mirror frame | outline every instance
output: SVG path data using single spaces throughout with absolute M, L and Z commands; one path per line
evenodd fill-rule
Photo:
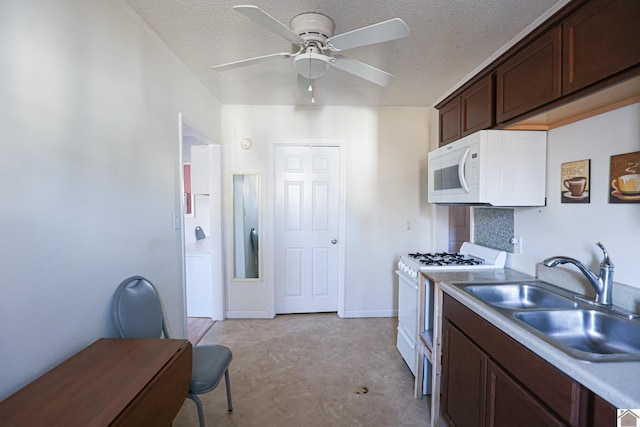
M 231 237 L 231 256 L 230 275 L 231 281 L 240 282 L 258 282 L 263 281 L 262 262 L 263 257 L 262 232 L 262 196 L 261 192 L 262 186 L 262 178 L 260 172 L 250 171 L 235 171 L 231 173 L 231 214 L 232 218 Z M 235 210 L 236 202 L 235 197 L 236 193 L 235 184 L 235 176 L 256 176 L 257 180 L 256 188 L 257 192 L 256 198 L 258 207 L 257 210 L 258 246 L 258 255 L 257 278 L 252 278 L 236 277 L 236 214 Z

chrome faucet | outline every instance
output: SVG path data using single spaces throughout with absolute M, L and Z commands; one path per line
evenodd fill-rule
M 575 265 L 586 277 L 595 290 L 596 294 L 595 302 L 602 305 L 610 306 L 612 302 L 612 292 L 614 265 L 610 260 L 608 253 L 602 243 L 596 242 L 597 246 L 602 250 L 604 257 L 599 266 L 599 276 L 598 276 L 577 260 L 573 258 L 561 256 L 556 256 L 545 259 L 542 263 L 548 267 L 554 267 L 559 264 L 569 263 Z

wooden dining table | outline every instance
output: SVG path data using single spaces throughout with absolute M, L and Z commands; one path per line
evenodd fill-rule
M 0 426 L 113 426 L 170 425 L 183 404 L 188 391 L 192 368 L 192 347 L 187 339 L 121 339 L 101 338 L 4 400 L 0 404 Z

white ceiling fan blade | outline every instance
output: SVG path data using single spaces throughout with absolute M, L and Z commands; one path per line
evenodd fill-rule
M 256 6 L 250 5 L 237 5 L 232 8 L 259 24 L 293 43 L 299 44 L 305 41 L 288 27 Z
M 406 37 L 410 36 L 410 30 L 404 21 L 398 17 L 390 20 L 347 32 L 327 39 L 327 45 L 331 50 L 338 51 L 384 42 Z
M 268 61 L 274 58 L 291 58 L 292 54 L 284 52 L 280 53 L 276 53 L 252 58 L 214 66 L 211 68 L 217 71 L 225 71 L 246 66 L 254 64 Z
M 383 87 L 387 87 L 395 76 L 391 74 L 359 61 L 339 55 L 337 55 L 332 59 L 332 64 L 334 67 L 369 81 Z

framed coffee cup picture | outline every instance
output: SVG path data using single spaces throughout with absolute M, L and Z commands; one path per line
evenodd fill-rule
M 590 159 L 571 162 L 562 163 L 561 168 L 561 203 L 590 203 Z
M 640 151 L 629 153 L 611 156 L 610 165 L 610 174 L 609 203 L 640 203 Z

